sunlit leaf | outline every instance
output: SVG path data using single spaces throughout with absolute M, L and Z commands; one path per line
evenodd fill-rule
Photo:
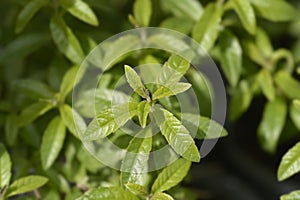
M 11 177 L 11 168 L 12 166 L 10 157 L 6 149 L 2 143 L 0 143 L 0 188 L 4 188 L 4 187 L 9 185 Z
M 299 94 L 300 88 L 300 82 L 299 82 L 292 77 L 287 73 L 284 71 L 279 71 L 275 76 L 274 78 L 275 82 L 277 85 L 287 96 L 288 97 L 292 99 L 300 99 L 300 92 Z
M 128 191 L 126 191 L 119 187 L 101 187 L 99 188 L 95 188 L 91 189 L 85 193 L 85 194 L 75 200 L 112 200 L 116 199 L 129 200 L 138 200 L 140 199 L 133 194 Z
M 132 89 L 138 94 L 142 97 L 147 98 L 148 96 L 146 89 L 141 80 L 141 79 L 135 71 L 130 66 L 126 65 L 125 66 L 125 73 L 127 81 Z
M 264 69 L 262 69 L 259 73 L 257 79 L 258 77 L 258 81 L 262 90 L 262 91 L 269 101 L 273 101 L 275 97 L 275 90 L 273 80 L 271 74 L 268 70 Z
M 145 128 L 147 121 L 148 115 L 150 111 L 150 107 L 151 107 L 149 103 L 146 101 L 141 101 L 137 106 L 137 112 L 140 124 L 141 124 L 142 128 Z
M 158 192 L 160 193 L 155 193 L 151 198 L 151 200 L 174 200 L 174 198 L 169 195 L 165 193 L 162 193 Z
M 136 0 L 134 4 L 133 9 L 134 16 L 138 24 L 141 26 L 147 27 L 149 24 L 152 12 L 152 7 L 151 0 Z
M 171 96 L 184 92 L 190 88 L 191 86 L 191 84 L 187 83 L 183 83 L 179 82 L 181 83 L 176 83 L 169 85 L 165 85 L 161 86 L 153 93 L 152 98 L 154 100 L 162 98 Z
M 288 194 L 282 195 L 280 198 L 280 200 L 299 200 L 300 198 L 300 190 L 296 190 L 298 191 L 294 191 Z
M 133 193 L 137 195 L 146 196 L 148 192 L 147 193 L 147 189 L 144 186 L 132 183 L 128 183 L 125 185 L 128 190 L 129 190 Z

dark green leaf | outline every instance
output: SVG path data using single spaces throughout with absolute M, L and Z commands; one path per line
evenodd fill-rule
M 275 76 L 274 78 L 275 82 L 278 86 L 289 98 L 294 99 L 300 99 L 300 92 L 299 94 L 300 88 L 300 83 L 293 78 L 287 73 L 283 71 L 279 71 Z
M 245 29 L 251 34 L 255 34 L 256 30 L 256 20 L 254 11 L 249 1 L 247 0 L 231 0 L 234 9 L 238 15 Z
M 196 146 L 193 140 L 188 131 L 175 116 L 168 111 L 164 109 L 161 109 L 163 112 L 165 120 L 164 121 L 160 126 L 161 131 L 164 136 L 168 142 L 174 150 L 177 153 L 186 159 L 191 161 L 198 162 L 200 161 L 200 155 Z
M 127 191 L 126 191 L 119 187 L 102 187 L 98 188 L 95 188 L 91 189 L 82 196 L 76 199 L 77 200 L 116 200 L 118 199 L 123 200 L 139 200 L 139 198 Z
M 207 5 L 202 16 L 201 17 L 198 21 L 193 30 L 192 35 L 193 39 L 194 39 L 200 44 L 202 48 L 208 51 L 212 48 L 218 36 L 219 32 L 219 25 L 221 20 L 222 12 L 222 7 L 219 5 L 215 5 L 217 4 L 209 3 L 211 4 Z
M 5 133 L 7 144 L 10 146 L 14 145 L 17 137 L 18 131 L 18 120 L 16 115 L 15 114 L 11 114 L 7 117 L 5 125 Z
M 213 139 L 223 137 L 228 135 L 227 131 L 218 123 L 215 121 L 207 117 L 200 116 L 195 114 L 187 113 L 182 113 L 181 116 L 182 121 L 186 123 L 186 127 L 189 129 L 190 125 L 192 130 L 197 130 L 197 134 L 192 133 L 192 135 L 195 135 L 195 138 L 200 139 Z
M 238 40 L 230 31 L 225 30 L 221 35 L 220 38 L 220 51 L 222 52 L 220 55 L 221 66 L 231 86 L 235 87 L 237 84 L 242 71 L 242 50 Z
M 166 191 L 180 183 L 187 174 L 190 168 L 191 164 L 191 162 L 180 158 L 173 163 L 162 170 L 159 174 L 152 187 L 151 191 L 154 193 Z
M 296 190 L 298 191 L 294 191 L 288 194 L 282 195 L 280 198 L 280 200 L 299 200 L 300 198 L 300 190 Z
M 19 92 L 25 95 L 30 98 L 35 99 L 44 98 L 49 99 L 54 97 L 55 93 L 45 84 L 39 81 L 31 79 L 21 79 L 19 80 L 18 80 L 13 83 L 13 87 Z
M 51 19 L 50 26 L 52 37 L 59 50 L 69 59 L 74 63 L 77 64 L 81 63 L 84 58 L 84 54 L 79 42 L 75 35 L 73 33 L 71 29 L 65 24 L 64 20 L 60 17 L 55 17 Z
M 28 124 L 35 120 L 38 117 L 42 115 L 48 111 L 53 108 L 53 105 L 43 102 L 39 102 L 32 104 L 24 109 L 21 113 L 19 117 L 18 118 L 18 126 L 23 126 Z
M 46 170 L 51 167 L 54 162 L 58 156 L 63 146 L 64 141 L 66 133 L 66 128 L 62 120 L 59 116 L 57 116 L 50 122 L 46 129 L 42 139 L 41 150 L 41 156 L 42 166 L 44 170 Z
M 1 189 L 9 185 L 11 177 L 11 166 L 12 166 L 10 157 L 6 149 L 2 143 L 0 143 L 0 187 Z
M 134 16 L 138 24 L 138 25 L 146 27 L 149 25 L 150 20 L 152 12 L 152 5 L 151 0 L 136 0 L 134 4 L 133 10 Z
M 145 98 L 149 97 L 148 96 L 146 89 L 141 80 L 141 79 L 135 71 L 130 66 L 126 65 L 125 66 L 125 73 L 127 81 L 133 90 L 142 97 Z
M 281 133 L 285 124 L 286 119 L 287 109 L 286 102 L 280 98 L 276 98 L 276 99 L 267 103 L 264 109 L 262 121 L 260 123 L 258 130 L 258 136 L 260 140 L 262 146 L 266 151 L 271 152 L 271 153 L 275 151 Z
M 82 134 L 83 134 L 86 129 L 86 125 L 84 120 L 77 111 L 66 104 L 59 106 L 59 110 L 63 121 L 65 125 L 72 134 L 76 137 L 77 137 Z
M 257 79 L 258 77 L 258 81 L 262 90 L 262 91 L 269 101 L 273 101 L 275 97 L 275 90 L 272 77 L 270 72 L 268 70 L 264 69 L 262 69 L 259 73 Z
M 82 21 L 94 26 L 98 26 L 99 23 L 97 18 L 93 11 L 88 4 L 81 0 L 60 0 L 62 6 L 71 14 L 75 17 Z
M 12 185 L 10 185 L 6 192 L 5 197 L 8 197 L 20 194 L 31 191 L 40 187 L 47 183 L 48 179 L 44 177 L 35 175 L 31 175 L 31 176 L 24 177 L 17 180 L 12 183 Z
M 174 84 L 160 86 L 153 94 L 152 97 L 153 100 L 160 99 L 166 97 L 172 96 L 183 92 L 187 90 L 191 87 L 191 84 L 187 83 L 183 83 L 179 82 L 181 83 L 172 83 Z
M 148 115 L 150 111 L 151 106 L 150 105 L 147 101 L 141 101 L 137 106 L 137 114 L 139 119 L 140 125 L 141 125 L 143 129 L 144 128 L 146 127 Z
M 258 14 L 267 19 L 273 21 L 286 21 L 294 19 L 296 12 L 294 8 L 287 2 L 282 0 L 250 0 Z
M 45 5 L 46 5 L 47 1 L 45 0 L 33 0 L 26 4 L 26 5 L 19 14 L 17 18 L 17 20 L 15 30 L 18 33 L 22 31 L 26 25 L 31 19 L 40 9 L 41 8 Z
M 127 183 L 143 184 L 141 178 L 142 180 L 142 176 L 146 171 L 148 166 L 149 152 L 151 151 L 152 145 L 152 129 L 150 128 L 145 128 L 147 129 L 143 129 L 138 133 L 137 137 L 134 137 L 130 142 L 127 148 L 127 152 L 125 157 L 122 162 L 121 171 L 122 171 L 121 176 L 122 184 L 124 185 Z
M 288 150 L 288 152 L 283 156 L 279 166 L 277 176 L 279 181 L 282 181 L 286 179 L 299 172 L 300 170 L 300 142 L 298 142 L 295 146 Z

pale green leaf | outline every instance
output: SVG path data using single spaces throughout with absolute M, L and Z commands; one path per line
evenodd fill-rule
M 293 100 L 293 102 L 292 102 L 296 109 L 300 111 L 300 100 L 296 99 L 297 100 Z
M 260 52 L 262 53 L 265 58 L 269 58 L 272 54 L 274 50 L 271 43 L 270 39 L 266 32 L 262 29 L 261 28 L 257 28 L 256 32 L 256 36 L 255 38 L 257 46 Z
M 50 22 L 50 28 L 52 37 L 54 41 L 61 53 L 62 53 L 75 64 L 78 64 L 82 62 L 84 58 L 84 54 L 79 42 L 75 35 L 73 33 L 71 29 L 65 24 L 64 20 L 60 17 L 53 17 Z
M 130 67 L 131 66 L 125 65 L 124 67 L 125 69 L 125 73 L 127 81 L 132 89 L 143 98 L 147 98 L 148 96 L 146 89 L 141 80 L 141 79 L 135 71 L 135 70 Z
M 1 142 L 0 144 L 0 187 L 1 189 L 9 185 L 11 177 L 11 168 L 12 166 L 10 157 L 5 147 Z
M 188 131 L 174 115 L 168 111 L 164 109 L 161 109 L 163 112 L 165 120 L 164 121 L 160 126 L 161 133 L 163 134 L 167 141 L 177 154 L 181 155 L 183 157 L 188 160 L 195 162 L 199 162 L 200 160 L 200 155 L 192 137 L 191 136 Z
M 29 175 L 31 176 L 24 177 L 17 180 L 12 183 L 7 190 L 5 194 L 5 197 L 8 197 L 24 193 L 31 191 L 38 188 L 42 186 L 48 182 L 48 179 L 44 177 L 35 175 Z
M 300 130 L 300 107 L 298 108 L 296 103 L 294 103 L 298 101 L 294 100 L 292 104 L 291 102 L 290 108 L 290 112 L 289 112 L 291 120 L 293 121 L 293 123 L 298 130 Z
M 165 193 L 162 193 L 158 192 L 160 193 L 155 193 L 151 198 L 150 200 L 174 200 L 174 198 L 169 195 Z
M 34 15 L 45 5 L 46 5 L 47 1 L 45 0 L 31 0 L 30 2 L 26 4 L 26 6 L 22 9 L 17 18 L 17 20 L 15 30 L 17 33 L 21 32 Z
M 158 77 L 158 83 L 162 85 L 169 85 L 178 82 L 182 76 L 186 73 L 190 66 L 190 64 L 188 61 L 181 57 L 177 55 L 172 55 L 164 65 L 162 68 L 161 73 Z
M 191 162 L 181 158 L 180 158 L 174 162 L 170 165 L 165 168 L 160 172 L 153 185 L 151 191 L 154 193 L 166 191 L 180 183 L 187 174 L 190 168 L 191 164 Z
M 116 105 L 110 108 L 108 108 L 100 112 L 99 113 L 95 119 L 89 124 L 86 130 L 82 135 L 82 139 L 86 141 L 94 140 L 99 138 L 107 136 L 114 132 L 121 127 L 131 118 L 135 115 L 136 115 L 136 111 L 137 105 L 136 103 L 130 102 L 131 103 L 119 104 L 121 105 Z
M 146 27 L 149 25 L 150 20 L 152 12 L 152 5 L 151 0 L 135 0 L 134 6 L 133 7 L 133 11 L 135 19 L 137 22 L 139 26 Z
M 300 170 L 300 142 L 297 143 L 297 144 L 290 149 L 289 149 L 287 153 L 283 156 L 279 166 L 277 176 L 279 181 L 282 181 L 286 179 L 299 172 Z
M 288 194 L 282 195 L 280 198 L 280 200 L 300 200 L 300 190 L 296 190 L 298 191 L 294 191 Z
M 31 105 L 27 107 L 23 110 L 18 118 L 18 126 L 23 126 L 28 124 L 35 120 L 38 117 L 42 115 L 48 111 L 53 108 L 53 105 L 43 102 L 36 102 L 38 103 L 31 104 Z
M 174 84 L 160 86 L 157 90 L 153 93 L 152 98 L 154 100 L 158 99 L 175 95 L 183 92 L 187 90 L 191 87 L 191 84 L 187 83 L 183 83 L 182 82 L 178 83 L 174 83 Z
M 201 4 L 196 0 L 179 0 L 181 1 L 175 0 L 162 0 L 164 1 L 160 1 L 165 9 L 173 13 L 175 16 L 183 18 L 190 20 L 196 21 L 199 19 L 203 12 L 203 8 Z
M 148 193 L 146 188 L 144 186 L 132 183 L 128 183 L 125 185 L 127 189 L 131 192 L 136 195 L 147 196 Z
M 200 44 L 202 48 L 208 51 L 212 48 L 218 36 L 219 32 L 219 25 L 221 20 L 222 12 L 222 7 L 219 5 L 215 5 L 217 4 L 209 3 L 211 4 L 207 5 L 205 9 L 203 14 L 196 24 L 193 30 L 192 35 L 193 39 L 194 39 Z
M 88 4 L 81 0 L 60 0 L 61 5 L 71 14 L 75 17 L 82 21 L 94 26 L 98 26 L 99 23 L 97 17 L 93 11 Z
M 133 183 L 143 185 L 142 179 L 145 174 L 146 171 L 148 166 L 149 152 L 151 151 L 152 145 L 152 129 L 147 127 L 146 129 L 142 129 L 138 134 L 138 135 L 131 140 L 127 148 L 127 152 L 122 162 L 121 169 L 122 172 L 121 175 L 122 184 L 124 185 L 127 183 Z
M 294 19 L 296 12 L 294 8 L 287 2 L 283 0 L 250 0 L 250 1 L 253 5 L 257 13 L 261 16 L 269 20 L 277 22 L 278 21 L 286 21 Z
M 273 101 L 275 97 L 275 90 L 273 80 L 270 72 L 266 69 L 262 69 L 259 73 L 257 78 L 260 86 L 264 95 L 266 96 L 269 101 Z
M 18 80 L 13 83 L 13 87 L 19 92 L 25 95 L 30 98 L 34 99 L 45 98 L 53 98 L 55 94 L 47 85 L 39 81 L 31 79 L 22 79 Z
M 57 116 L 49 123 L 45 131 L 42 139 L 41 150 L 41 156 L 42 166 L 44 170 L 46 170 L 51 167 L 54 162 L 58 156 L 61 150 L 62 149 L 66 134 L 66 128 L 61 118 L 62 117 Z
M 60 88 L 60 97 L 63 101 L 64 100 L 68 93 L 72 90 L 75 85 L 75 81 L 76 79 L 78 80 L 77 74 L 79 70 L 79 66 L 75 66 L 71 68 L 65 73 L 65 74 L 62 81 Z
M 288 97 L 292 99 L 300 99 L 300 92 L 299 94 L 300 88 L 300 82 L 299 82 L 292 77 L 287 73 L 284 71 L 279 71 L 275 76 L 274 78 L 275 82 L 277 85 L 287 96 Z
M 283 99 L 277 98 L 275 100 L 271 101 L 266 104 L 264 109 L 262 121 L 260 122 L 258 130 L 258 136 L 262 146 L 266 151 L 273 153 L 276 149 L 279 138 L 285 124 L 286 119 L 287 109 L 286 103 Z
M 83 134 L 86 129 L 86 125 L 84 120 L 76 110 L 72 108 L 69 105 L 65 104 L 64 104 L 59 107 L 60 114 L 65 125 L 72 134 L 76 137 L 77 137 L 82 134 Z
M 235 87 L 237 84 L 242 71 L 242 50 L 238 40 L 230 31 L 225 30 L 220 36 L 220 51 L 222 52 L 220 55 L 221 66 L 231 86 Z
M 250 105 L 253 95 L 250 87 L 247 81 L 245 80 L 244 80 L 240 82 L 239 85 L 234 91 L 232 95 L 232 98 L 229 105 L 229 119 L 233 121 L 237 119 L 247 110 Z
M 7 144 L 10 146 L 14 145 L 17 137 L 18 131 L 18 119 L 16 115 L 15 114 L 11 114 L 7 117 L 5 125 L 5 133 Z
M 140 199 L 128 191 L 126 191 L 119 187 L 101 187 L 99 188 L 95 188 L 91 189 L 85 193 L 85 194 L 75 200 L 118 200 L 116 199 L 125 200 L 138 200 Z
M 151 105 L 146 101 L 141 101 L 137 106 L 137 112 L 140 124 L 142 128 L 145 128 L 146 127 L 148 115 L 150 111 Z
M 251 34 L 255 34 L 256 30 L 256 20 L 254 11 L 252 7 L 252 6 L 248 0 L 231 0 L 231 2 L 233 5 L 234 10 L 235 10 L 239 17 L 245 29 Z
M 227 131 L 218 123 L 215 121 L 207 117 L 201 116 L 195 114 L 189 113 L 182 113 L 181 116 L 181 120 L 185 123 L 187 124 L 186 127 L 191 130 L 197 130 L 197 133 L 192 133 L 192 135 L 195 135 L 195 138 L 200 139 L 214 139 L 226 136 L 228 135 Z

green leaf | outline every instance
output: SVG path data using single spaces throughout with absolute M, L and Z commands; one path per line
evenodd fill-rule
M 289 149 L 287 153 L 283 156 L 279 166 L 277 176 L 279 181 L 282 181 L 286 179 L 299 172 L 300 170 L 300 142 L 297 143 L 297 144 L 290 149 Z
M 160 27 L 175 30 L 173 31 L 177 31 L 187 35 L 188 34 L 190 33 L 194 25 L 193 21 L 190 20 L 186 18 L 180 17 L 170 17 L 161 22 Z M 178 2 L 183 2 L 181 1 L 175 1 Z
M 131 192 L 136 195 L 147 196 L 148 193 L 146 188 L 144 186 L 132 183 L 128 183 L 125 185 L 127 189 Z
M 147 169 L 148 165 L 149 153 L 151 151 L 152 145 L 152 129 L 150 128 L 145 128 L 147 129 L 142 129 L 138 134 L 138 135 L 131 140 L 127 148 L 127 152 L 124 159 L 123 159 L 121 167 L 121 177 L 122 183 L 124 186 L 127 182 L 128 183 L 142 184 L 140 180 Z
M 249 1 L 247 0 L 231 0 L 231 2 L 233 6 L 234 9 L 238 15 L 245 29 L 251 34 L 255 34 L 256 30 L 256 20 L 254 11 Z
M 274 78 L 275 82 L 278 86 L 287 96 L 288 97 L 292 99 L 300 99 L 300 92 L 299 94 L 300 88 L 300 83 L 293 78 L 287 73 L 284 71 L 279 71 L 275 76 Z
M 271 153 L 275 151 L 281 133 L 285 124 L 286 119 L 287 109 L 286 103 L 283 99 L 277 98 L 276 99 L 267 103 L 264 109 L 262 121 L 260 123 L 258 130 L 258 136 L 260 140 L 262 146 L 266 151 L 271 152 Z
M 18 126 L 23 126 L 28 124 L 35 120 L 38 117 L 42 115 L 48 111 L 53 108 L 53 105 L 43 102 L 36 102 L 38 103 L 31 104 L 31 105 L 27 107 L 23 110 L 18 118 Z
M 165 168 L 160 172 L 153 185 L 151 190 L 153 194 L 154 193 L 162 192 L 168 190 L 173 187 L 180 183 L 187 174 L 190 168 L 191 164 L 191 162 L 180 158 L 174 162 L 170 165 Z
M 195 144 L 193 139 L 190 135 L 188 131 L 174 115 L 168 111 L 164 109 L 161 109 L 163 112 L 165 120 L 160 126 L 161 133 L 163 134 L 167 141 L 171 146 L 174 150 L 177 153 L 186 159 L 195 162 L 199 162 L 200 160 L 200 155 L 198 150 Z
M 49 35 L 41 33 L 32 33 L 25 35 L 21 35 L 21 36 L 15 39 L 6 46 L 4 50 L 0 53 L 0 63 L 8 63 L 12 61 L 13 60 L 20 60 L 29 55 L 33 52 L 37 50 L 39 48 L 50 39 Z
M 47 85 L 39 81 L 31 79 L 21 79 L 19 80 L 18 80 L 13 83 L 13 87 L 19 92 L 27 96 L 28 97 L 33 99 L 46 98 L 46 99 L 53 98 L 55 94 Z
M 199 19 L 203 12 L 203 10 L 202 6 L 198 1 L 194 0 L 179 0 L 181 1 L 175 0 L 165 0 L 161 2 L 164 8 L 165 9 L 173 13 L 175 16 L 183 18 L 190 20 L 196 21 Z
M 41 150 L 41 160 L 43 169 L 46 170 L 51 167 L 54 162 L 58 156 L 61 150 L 62 149 L 66 134 L 66 128 L 61 118 L 61 117 L 58 116 L 51 120 L 46 129 L 42 139 Z
M 196 136 L 195 137 L 195 138 L 200 139 L 214 139 L 226 136 L 228 135 L 227 131 L 218 123 L 215 121 L 207 117 L 201 116 L 195 114 L 187 113 L 182 113 L 181 116 L 182 121 L 188 125 L 185 126 L 189 129 L 190 125 L 191 126 L 190 130 L 197 130 L 197 134 L 191 134 Z
M 145 128 L 146 127 L 148 115 L 150 111 L 151 106 L 150 105 L 147 101 L 141 101 L 137 106 L 137 112 L 140 124 L 143 127 L 141 128 Z
M 108 108 L 100 112 L 97 116 L 88 126 L 86 130 L 83 134 L 81 139 L 82 139 L 86 141 L 94 140 L 99 138 L 107 136 L 114 132 L 125 124 L 129 119 L 135 115 L 136 115 L 136 111 L 137 105 L 138 104 L 130 102 L 129 104 L 127 103 L 114 106 L 110 108 Z
M 300 111 L 300 100 L 296 99 L 298 100 L 293 100 L 293 102 L 292 102 L 295 108 Z
M 41 8 L 46 5 L 47 1 L 45 0 L 33 0 L 26 4 L 26 5 L 21 11 L 18 16 L 17 19 L 15 30 L 18 33 L 22 31 L 27 24 L 31 19 L 40 9 Z
M 172 55 L 164 65 L 162 68 L 161 73 L 158 78 L 158 83 L 162 85 L 170 85 L 179 81 L 182 76 L 186 73 L 190 66 L 190 64 L 188 61 L 181 57 L 177 55 Z
M 99 188 L 95 188 L 91 189 L 88 191 L 82 196 L 76 199 L 77 200 L 113 200 L 117 199 L 128 200 L 138 200 L 140 199 L 128 191 L 126 191 L 119 187 L 101 187 Z
M 231 121 L 233 121 L 237 119 L 247 110 L 250 105 L 253 95 L 251 90 L 246 80 L 242 80 L 244 81 L 241 81 L 238 87 L 238 88 L 235 89 L 233 95 L 232 93 L 232 98 L 229 105 L 229 117 Z
M 256 36 L 255 38 L 256 44 L 259 50 L 263 55 L 265 58 L 269 58 L 272 54 L 274 50 L 271 43 L 270 39 L 266 32 L 262 29 L 261 28 L 257 28 L 256 32 Z
M 62 53 L 70 60 L 74 63 L 77 64 L 81 63 L 84 58 L 84 54 L 79 42 L 75 35 L 73 33 L 71 29 L 65 24 L 64 20 L 60 17 L 54 17 L 51 19 L 50 26 L 51 33 L 54 41 L 61 53 Z
M 141 79 L 135 71 L 135 70 L 130 67 L 131 66 L 126 65 L 124 66 L 125 70 L 125 73 L 127 81 L 132 89 L 138 94 L 142 97 L 144 98 L 148 98 L 148 95 L 146 89 L 141 80 Z
M 165 193 L 155 193 L 151 198 L 150 200 L 174 200 L 174 198 L 169 195 Z
M 296 190 L 298 191 L 294 191 L 288 194 L 282 195 L 280 198 L 280 200 L 299 200 L 300 198 L 300 190 Z
M 11 160 L 9 155 L 5 147 L 1 142 L 0 144 L 0 189 L 3 189 L 4 187 L 9 185 L 11 177 Z
M 191 87 L 191 84 L 187 83 L 183 83 L 179 82 L 181 83 L 176 83 L 169 85 L 165 85 L 161 86 L 153 93 L 152 98 L 153 100 L 160 99 L 166 97 L 172 96 L 183 92 L 187 90 Z
M 200 44 L 202 48 L 208 51 L 212 48 L 218 36 L 219 32 L 219 25 L 221 20 L 222 12 L 222 7 L 218 5 L 212 3 L 208 4 L 205 9 L 203 14 L 196 24 L 193 30 L 192 35 L 193 39 L 194 39 Z
M 134 16 L 138 24 L 139 25 L 143 27 L 147 27 L 149 24 L 152 12 L 152 5 L 151 0 L 136 0 L 134 4 L 133 9 Z
M 257 79 L 258 77 L 258 81 L 262 90 L 262 91 L 269 101 L 273 101 L 275 97 L 275 90 L 272 77 L 270 72 L 266 69 L 262 69 L 259 73 Z
M 293 121 L 293 123 L 298 130 L 300 130 L 300 106 L 298 109 L 297 104 L 298 103 L 294 103 L 298 101 L 296 100 L 294 100 L 292 104 L 291 102 L 290 108 L 290 112 L 289 112 L 291 120 Z
M 253 5 L 257 13 L 261 16 L 267 19 L 275 22 L 280 21 L 286 21 L 294 19 L 296 12 L 294 8 L 287 2 L 282 0 L 250 0 L 250 1 Z
M 77 111 L 66 104 L 59 106 L 59 108 L 60 114 L 65 125 L 72 134 L 76 137 L 77 137 L 82 134 L 83 134 L 86 129 L 86 125 L 84 120 Z
M 242 50 L 238 40 L 230 31 L 224 30 L 220 37 L 220 51 L 222 52 L 220 55 L 221 66 L 231 86 L 235 87 L 237 84 L 242 71 Z
M 98 26 L 99 24 L 97 17 L 93 11 L 88 4 L 81 0 L 60 0 L 60 2 L 63 8 L 64 8 L 71 14 L 75 17 L 82 21 L 94 26 Z
M 24 177 L 17 180 L 12 183 L 9 187 L 6 192 L 5 197 L 8 197 L 24 193 L 31 191 L 40 187 L 47 183 L 48 179 L 44 177 L 35 175 L 29 175 L 31 176 Z
M 75 85 L 75 81 L 77 77 L 78 80 L 78 76 L 77 74 L 79 70 L 79 66 L 75 66 L 71 68 L 70 68 L 65 74 L 62 81 L 60 88 L 60 97 L 63 101 L 64 100 L 68 93 L 72 90 Z
M 5 133 L 7 144 L 10 146 L 14 145 L 17 137 L 18 131 L 18 119 L 16 115 L 15 114 L 11 114 L 7 117 L 5 125 Z

